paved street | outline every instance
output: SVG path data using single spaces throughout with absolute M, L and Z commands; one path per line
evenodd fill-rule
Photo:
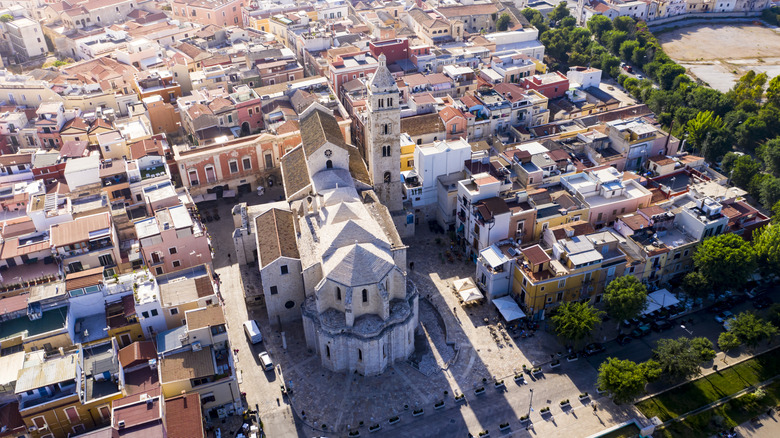
M 687 332 L 677 324 L 667 332 L 655 333 L 622 347 L 613 341 L 606 342 L 607 352 L 572 362 L 563 358 L 561 367 L 553 372 L 548 364 L 563 348 L 557 338 L 542 327 L 533 338 L 516 338 L 496 319 L 497 313 L 492 306 L 484 305 L 462 309 L 451 287 L 456 279 L 474 275 L 474 265 L 463 261 L 443 262 L 439 254 L 445 247 L 435 243 L 435 235 L 420 227 L 409 248 L 408 261 L 416 263 L 408 278 L 417 285 L 421 295 L 420 320 L 423 328 L 415 343 L 421 344 L 419 365 L 397 363 L 381 376 L 371 377 L 333 373 L 322 368 L 317 357 L 307 349 L 300 324 L 283 327 L 287 349 L 283 349 L 282 332 L 270 328 L 264 308 L 247 310 L 243 297 L 243 284 L 257 284 L 257 268 L 231 264 L 227 256 L 232 250 L 230 206 L 222 203 L 219 207 L 222 220 L 208 224 L 216 252 L 214 266 L 222 281 L 221 287 L 232 346 L 236 349 L 240 386 L 253 410 L 256 405 L 268 436 L 346 436 L 348 430 L 360 430 L 365 434 L 370 425 L 381 424 L 383 429 L 371 436 L 405 436 L 412 437 L 477 435 L 482 429 L 497 433 L 500 423 L 510 422 L 510 430 L 503 436 L 587 436 L 641 415 L 631 406 L 617 406 L 595 392 L 597 366 L 610 355 L 640 361 L 650 358 L 652 347 L 660 337 L 706 336 L 715 342 L 721 329 L 709 312 L 695 314 Z M 248 344 L 241 325 L 248 318 L 257 320 L 266 339 L 255 347 Z M 544 374 L 537 379 L 527 376 L 527 384 L 516 384 L 512 377 L 523 366 L 543 365 Z M 278 368 L 273 372 L 265 372 L 258 366 L 257 353 L 267 349 Z M 594 340 L 614 339 L 617 323 L 608 320 L 594 336 Z M 533 394 L 532 428 L 527 432 L 518 419 L 529 412 L 532 388 Z M 291 383 L 294 390 L 292 397 L 283 397 L 280 388 L 283 382 Z M 467 402 L 456 405 L 454 395 L 465 393 Z M 244 199 L 257 204 L 262 200 L 255 195 L 245 195 Z M 497 391 L 493 381 L 505 380 L 505 389 Z M 550 406 L 551 416 L 543 418 L 539 410 Z M 561 409 L 560 400 L 569 399 L 572 407 Z M 395 415 L 401 419 L 396 425 L 389 425 L 388 420 Z M 581 402 L 577 397 L 586 391 L 592 396 Z M 484 394 L 476 395 L 474 389 L 482 385 L 486 389 Z M 434 403 L 445 400 L 444 408 L 434 410 Z M 411 412 L 419 408 L 425 409 L 421 416 L 415 417 Z M 278 199 L 278 195 L 273 193 L 262 199 L 268 201 Z M 600 409 L 594 414 L 591 404 L 594 400 Z M 750 303 L 743 303 L 737 310 L 750 307 Z M 722 352 L 713 364 L 721 364 Z

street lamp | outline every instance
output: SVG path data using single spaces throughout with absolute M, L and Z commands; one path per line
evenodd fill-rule
M 691 330 L 687 329 L 685 325 L 680 325 L 680 327 L 684 330 L 690 335 L 692 335 L 693 334 Z
M 529 420 L 530 418 L 530 414 L 532 411 L 532 407 L 533 393 L 534 393 L 532 388 L 528 390 L 530 391 L 529 409 L 528 414 Z

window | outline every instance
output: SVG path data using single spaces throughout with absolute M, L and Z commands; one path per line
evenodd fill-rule
M 281 268 L 281 275 L 285 275 L 288 274 L 288 266 L 286 265 L 282 265 Z
M 208 394 L 203 394 L 201 397 L 201 404 L 211 403 L 216 401 L 216 399 L 213 393 L 206 393 Z
M 391 181 L 391 173 L 389 172 L 385 172 L 384 177 L 384 182 L 386 183 L 390 183 Z
M 215 169 L 213 165 L 209 165 L 205 167 L 206 177 L 207 181 L 211 183 L 216 182 L 216 176 Z
M 393 100 L 392 98 L 388 98 L 387 101 L 388 107 L 392 107 L 393 105 Z
M 382 130 L 382 134 L 386 135 L 390 133 L 390 124 L 383 124 L 382 127 L 381 132 Z
M 178 314 L 179 313 L 177 308 L 173 308 L 171 309 L 170 310 L 170 315 L 173 316 Z
M 110 410 L 108 406 L 102 406 L 98 409 L 102 420 L 105 421 L 109 420 L 111 418 L 111 414 Z
M 686 249 L 683 254 L 684 257 L 687 257 L 689 253 L 689 250 Z
M 195 186 L 199 185 L 199 182 L 196 170 L 193 169 L 188 171 L 191 186 Z
M 271 295 L 275 295 L 279 293 L 278 292 L 277 286 L 271 286 L 270 289 L 270 293 Z
M 564 288 L 566 283 L 566 278 L 559 280 L 558 287 L 560 289 Z
M 155 309 L 151 309 L 151 315 L 152 317 L 157 316 L 158 316 L 158 311 Z
M 362 362 L 363 359 L 362 354 L 362 350 L 360 349 L 358 349 L 358 361 Z
M 68 407 L 63 410 L 68 419 L 71 424 L 76 423 L 80 423 L 81 420 L 77 411 L 75 407 L 71 406 L 69 407 Z
M 366 289 L 363 289 L 362 292 L 362 301 L 363 303 L 367 303 L 368 301 L 368 294 Z
M 384 99 L 378 99 L 378 108 L 384 108 Z
M 329 358 L 330 358 L 330 351 L 329 346 L 326 345 L 326 357 Z
M 337 301 L 341 301 L 341 291 L 339 287 L 337 287 L 336 290 L 336 299 Z
M 248 171 L 246 170 L 251 170 L 252 166 L 251 163 L 251 159 L 248 157 L 244 157 L 242 160 L 242 162 L 243 170 Z
M 559 302 L 563 300 L 563 292 L 558 292 L 556 296 L 556 301 Z
M 142 313 L 142 317 L 145 318 L 149 318 L 149 312 L 147 311 L 143 311 Z
M 229 161 L 229 170 L 231 174 L 239 172 L 238 171 L 238 164 L 236 160 L 233 160 Z
M 169 254 L 172 255 L 177 254 L 177 249 L 176 247 L 172 247 L 170 248 L 169 249 Z
M 39 430 L 47 427 L 46 419 L 42 416 L 39 417 L 36 417 L 32 419 L 33 423 Z
M 248 115 L 252 116 L 251 115 L 253 114 L 253 112 L 252 108 L 249 108 L 248 111 Z
M 387 157 L 391 156 L 391 152 L 390 147 L 389 145 L 382 147 L 382 155 L 383 157 Z
M 113 258 L 111 254 L 110 253 L 108 254 L 102 255 L 98 257 L 99 262 L 101 266 L 110 266 L 114 264 Z
M 172 262 L 172 266 L 175 268 L 176 268 L 181 266 L 181 262 L 179 260 L 175 260 Z

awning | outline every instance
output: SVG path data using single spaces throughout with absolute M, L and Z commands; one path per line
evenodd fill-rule
M 501 252 L 494 246 L 490 246 L 482 251 L 481 255 L 484 259 L 492 268 L 496 268 L 504 264 L 505 258 Z
M 198 203 L 209 201 L 214 201 L 217 199 L 217 195 L 214 193 L 208 193 L 204 195 L 198 195 L 193 198 L 193 202 L 197 204 Z
M 471 277 L 463 279 L 457 280 L 454 283 L 455 289 L 463 301 L 463 303 L 468 303 L 472 302 L 477 301 L 483 298 L 482 293 L 478 289 Z
M 492 301 L 499 311 L 504 319 L 509 322 L 526 317 L 524 313 L 519 307 L 515 301 L 509 296 L 505 296 Z
M 236 191 L 234 190 L 227 190 L 223 192 L 223 198 L 231 198 L 236 197 Z
M 675 305 L 679 303 L 679 300 L 670 292 L 666 289 L 661 289 L 648 294 L 647 303 L 647 308 L 642 313 L 643 315 L 651 313 L 657 310 Z

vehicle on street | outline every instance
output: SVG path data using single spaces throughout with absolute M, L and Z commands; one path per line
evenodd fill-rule
M 639 326 L 631 332 L 631 336 L 637 339 L 648 335 L 652 332 L 649 326 L 645 324 Z
M 585 354 L 589 356 L 603 352 L 605 349 L 603 345 L 599 343 L 593 343 L 588 345 L 587 345 L 584 350 Z
M 619 345 L 625 345 L 631 342 L 633 339 L 631 336 L 623 334 L 622 334 L 617 337 L 616 341 L 617 341 Z
M 723 322 L 723 329 L 726 331 L 730 331 L 732 325 L 735 320 L 735 318 L 733 317 Z
M 273 363 L 270 357 L 266 351 L 261 351 L 258 356 L 260 360 L 262 366 L 265 371 L 272 371 L 274 367 Z
M 671 328 L 672 326 L 671 322 L 667 320 L 659 320 L 652 323 L 651 324 L 651 328 L 656 331 L 659 332 L 667 330 Z
M 248 320 L 243 323 L 245 333 L 247 337 L 251 344 L 255 344 L 261 342 L 262 342 L 263 338 L 258 326 L 255 320 Z
M 733 316 L 733 313 L 727 310 L 722 312 L 715 316 L 715 321 L 719 323 L 722 323 Z
M 639 81 L 640 80 L 644 79 L 643 75 L 639 74 L 637 74 L 636 77 Z
M 757 309 L 763 309 L 769 307 L 773 302 L 771 298 L 767 296 L 760 296 L 753 301 L 753 307 Z

